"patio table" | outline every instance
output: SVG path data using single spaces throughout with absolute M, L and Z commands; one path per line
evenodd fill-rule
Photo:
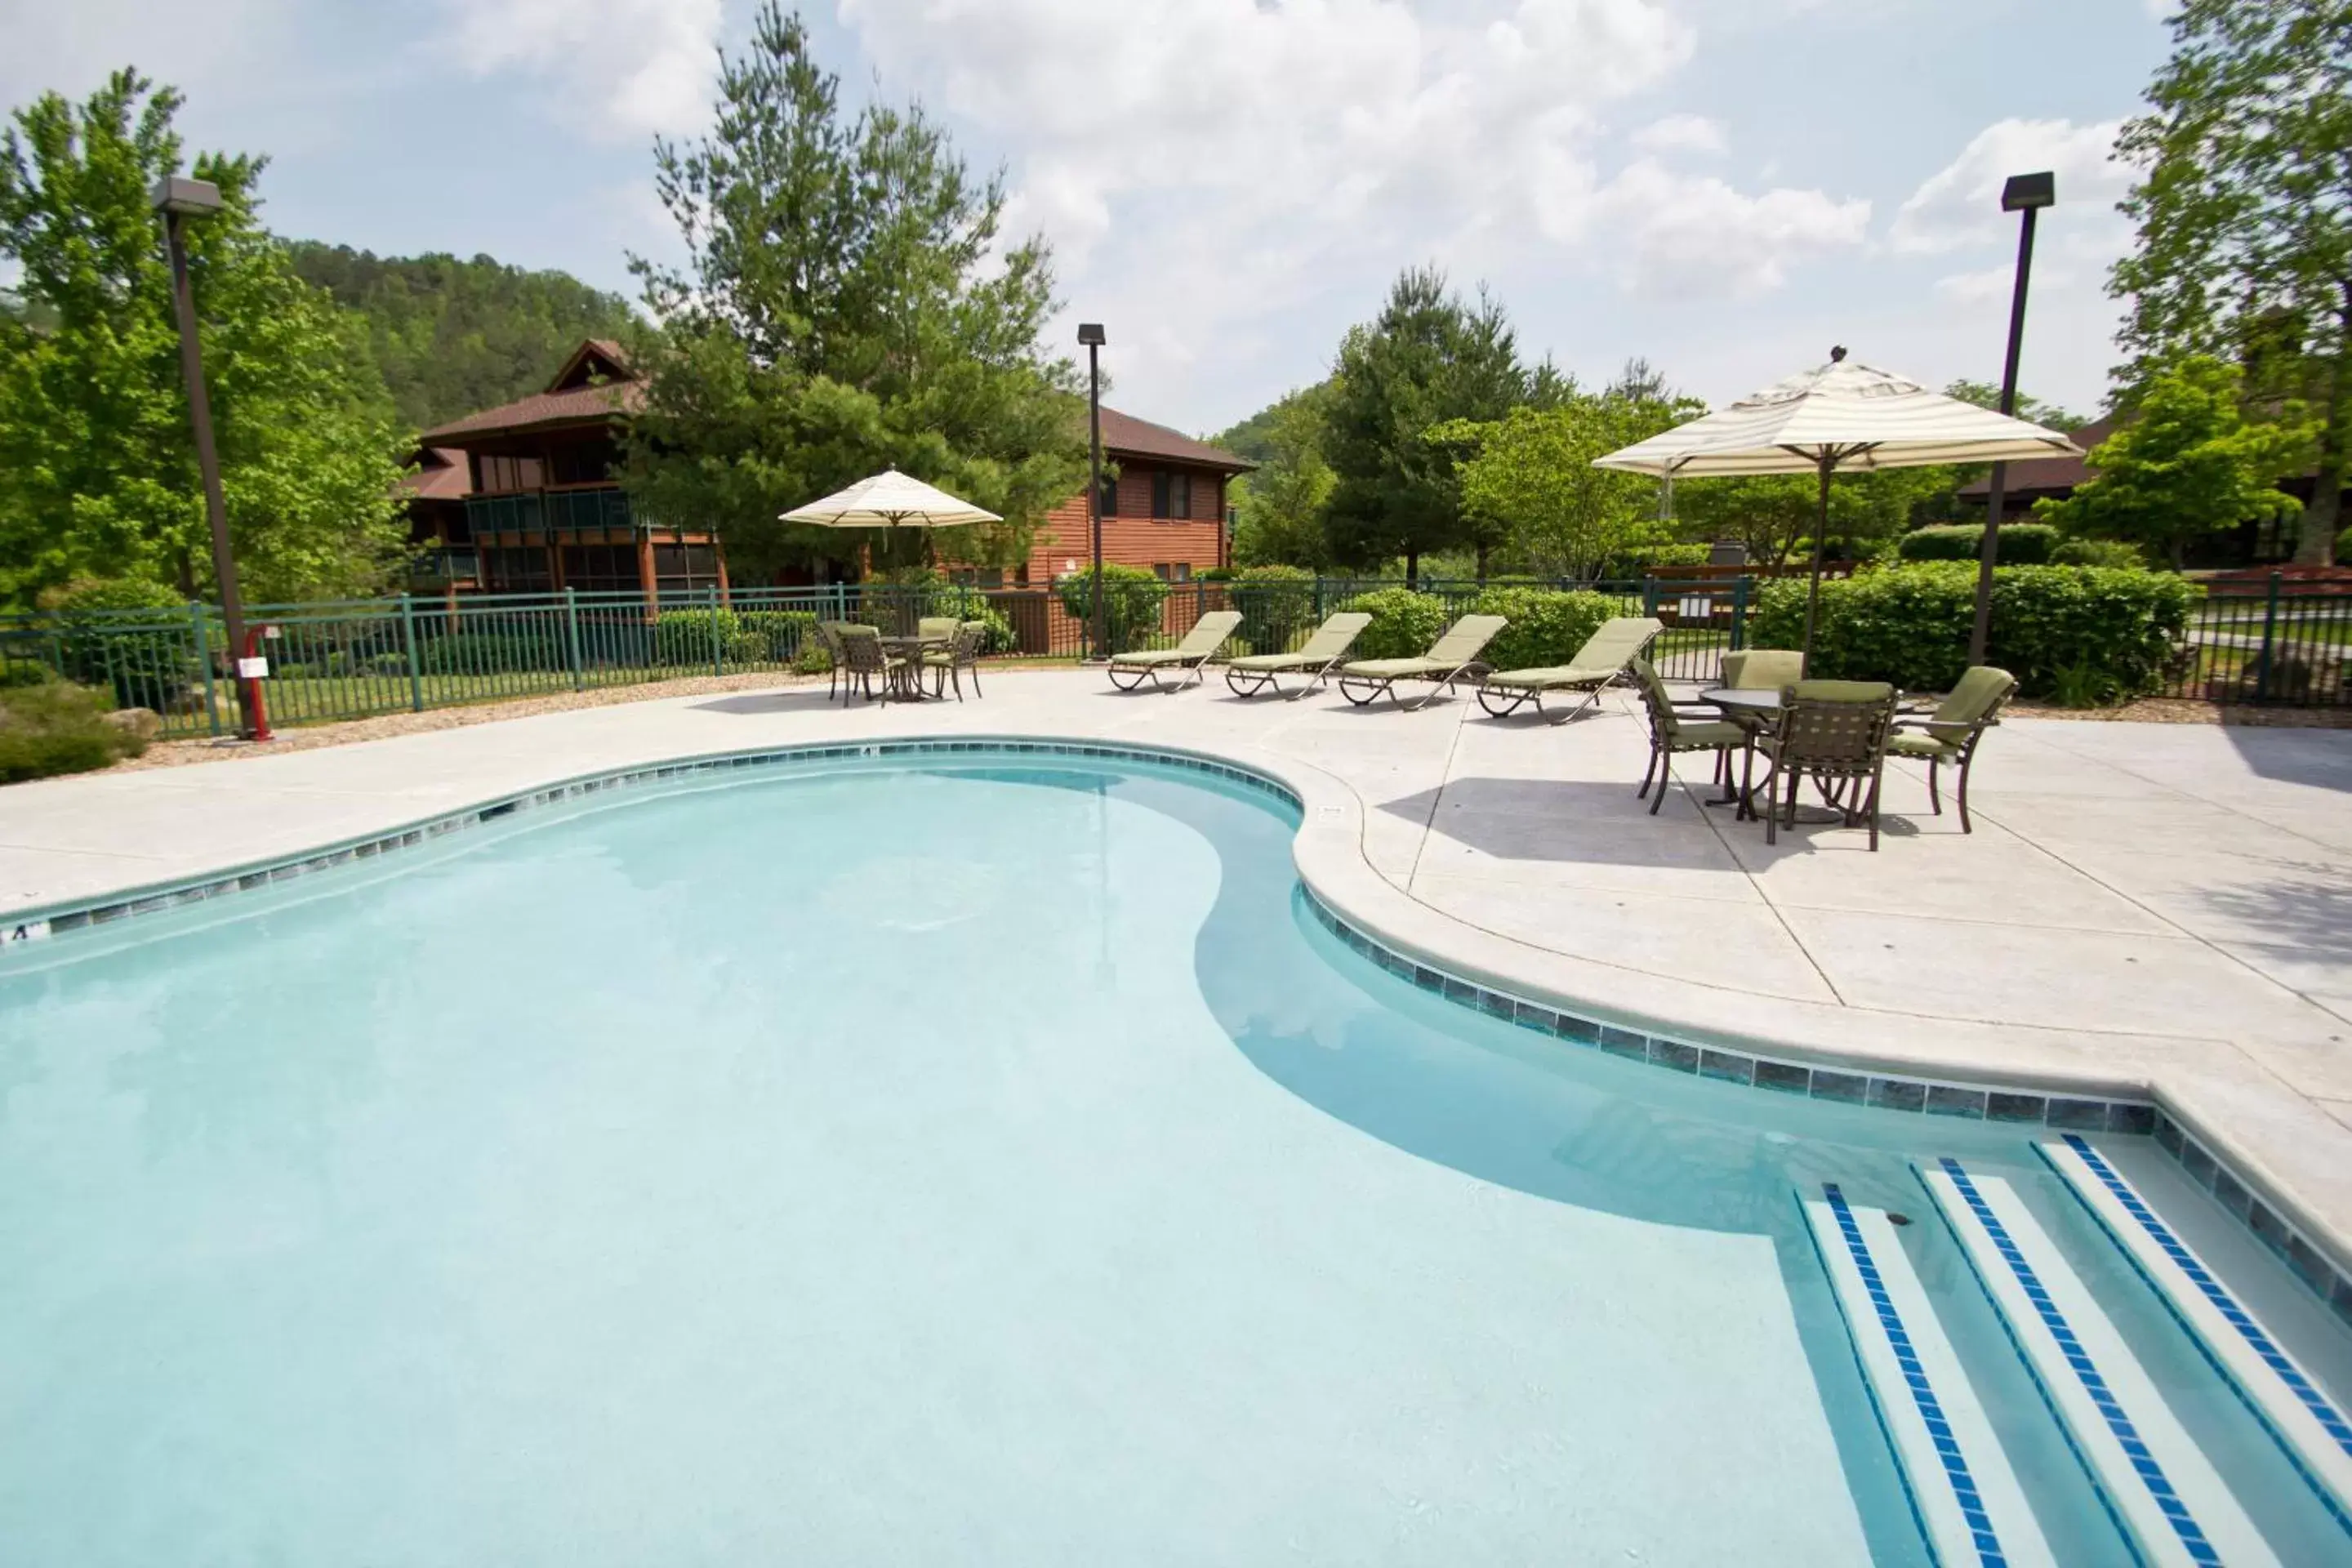
M 1780 689 L 1772 688 L 1714 688 L 1701 690 L 1699 700 L 1722 710 L 1736 721 L 1745 715 L 1762 722 L 1777 718 L 1782 708 Z M 1744 793 L 1735 785 L 1727 785 L 1726 796 L 1706 802 L 1712 805 L 1734 805 L 1739 808 L 1738 815 L 1749 820 L 1761 820 L 1753 804 L 1754 796 L 1760 790 L 1769 804 L 1772 798 L 1772 784 L 1779 772 L 1776 762 L 1769 766 L 1764 777 Z M 1828 805 L 1818 806 L 1799 803 L 1796 821 L 1819 825 L 1845 820 L 1843 810 Z
M 946 647 L 952 639 L 942 635 L 884 635 L 877 639 L 886 653 L 898 659 L 887 671 L 884 700 L 919 701 L 928 700 L 921 688 L 922 655 L 928 649 Z

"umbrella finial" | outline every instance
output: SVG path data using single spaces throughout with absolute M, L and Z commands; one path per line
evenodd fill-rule
M 1842 345 L 1832 346 L 1830 352 L 1830 359 L 1832 363 L 1843 362 L 1847 353 L 1846 348 Z

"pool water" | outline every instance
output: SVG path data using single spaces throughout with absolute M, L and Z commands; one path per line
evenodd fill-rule
M 1775 1098 L 1581 1051 L 1422 994 L 1348 951 L 1306 914 L 1287 854 L 1296 818 L 1258 795 L 1137 763 L 1039 767 L 1009 759 L 937 766 L 839 766 L 528 815 L 399 856 L 14 956 L 0 981 L 0 1554 L 9 1564 L 295 1563 L 1926 1563 L 1928 1560 L 1794 1197 L 1823 1182 L 1921 1218 L 1903 1234 L 2064 1563 L 2131 1562 L 1908 1166 L 1946 1152 L 2020 1184 L 2289 1563 L 2345 1561 L 2345 1540 L 2125 1264 L 2034 1160 L 2024 1131 Z M 2304 1323 L 2302 1352 L 2341 1381 L 2352 1353 Z

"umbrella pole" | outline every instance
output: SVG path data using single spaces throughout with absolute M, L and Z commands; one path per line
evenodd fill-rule
M 1803 644 L 1801 658 L 1801 673 L 1810 679 L 1810 660 L 1813 647 L 1822 568 L 1822 553 L 1829 513 L 1829 500 L 1832 473 L 1835 458 L 1825 450 L 1819 458 L 1818 510 L 1814 534 Z

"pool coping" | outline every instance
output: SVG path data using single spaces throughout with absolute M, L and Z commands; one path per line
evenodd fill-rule
M 1577 996 L 1429 940 L 1431 911 L 1373 871 L 1358 848 L 1362 805 L 1344 784 L 1293 759 L 1260 753 L 1243 759 L 1196 746 L 1003 732 L 740 746 L 569 774 L 326 844 L 183 877 L 13 911 L 0 926 L 0 952 L 258 889 L 443 838 L 450 834 L 596 794 L 749 768 L 941 755 L 1063 756 L 1144 763 L 1197 771 L 1275 796 L 1300 815 L 1292 854 L 1307 909 L 1338 941 L 1391 973 L 1446 1001 L 1569 1044 L 1656 1068 L 1770 1092 L 1884 1110 L 2070 1131 L 2147 1136 L 2352 1327 L 2352 1249 L 2242 1148 L 2160 1085 L 2119 1075 L 2066 1071 L 2004 1075 L 1965 1063 L 1891 1066 L 1892 1058 L 1687 1025 Z M 1509 944 L 1465 924 L 1435 915 L 1454 931 L 1498 949 Z

